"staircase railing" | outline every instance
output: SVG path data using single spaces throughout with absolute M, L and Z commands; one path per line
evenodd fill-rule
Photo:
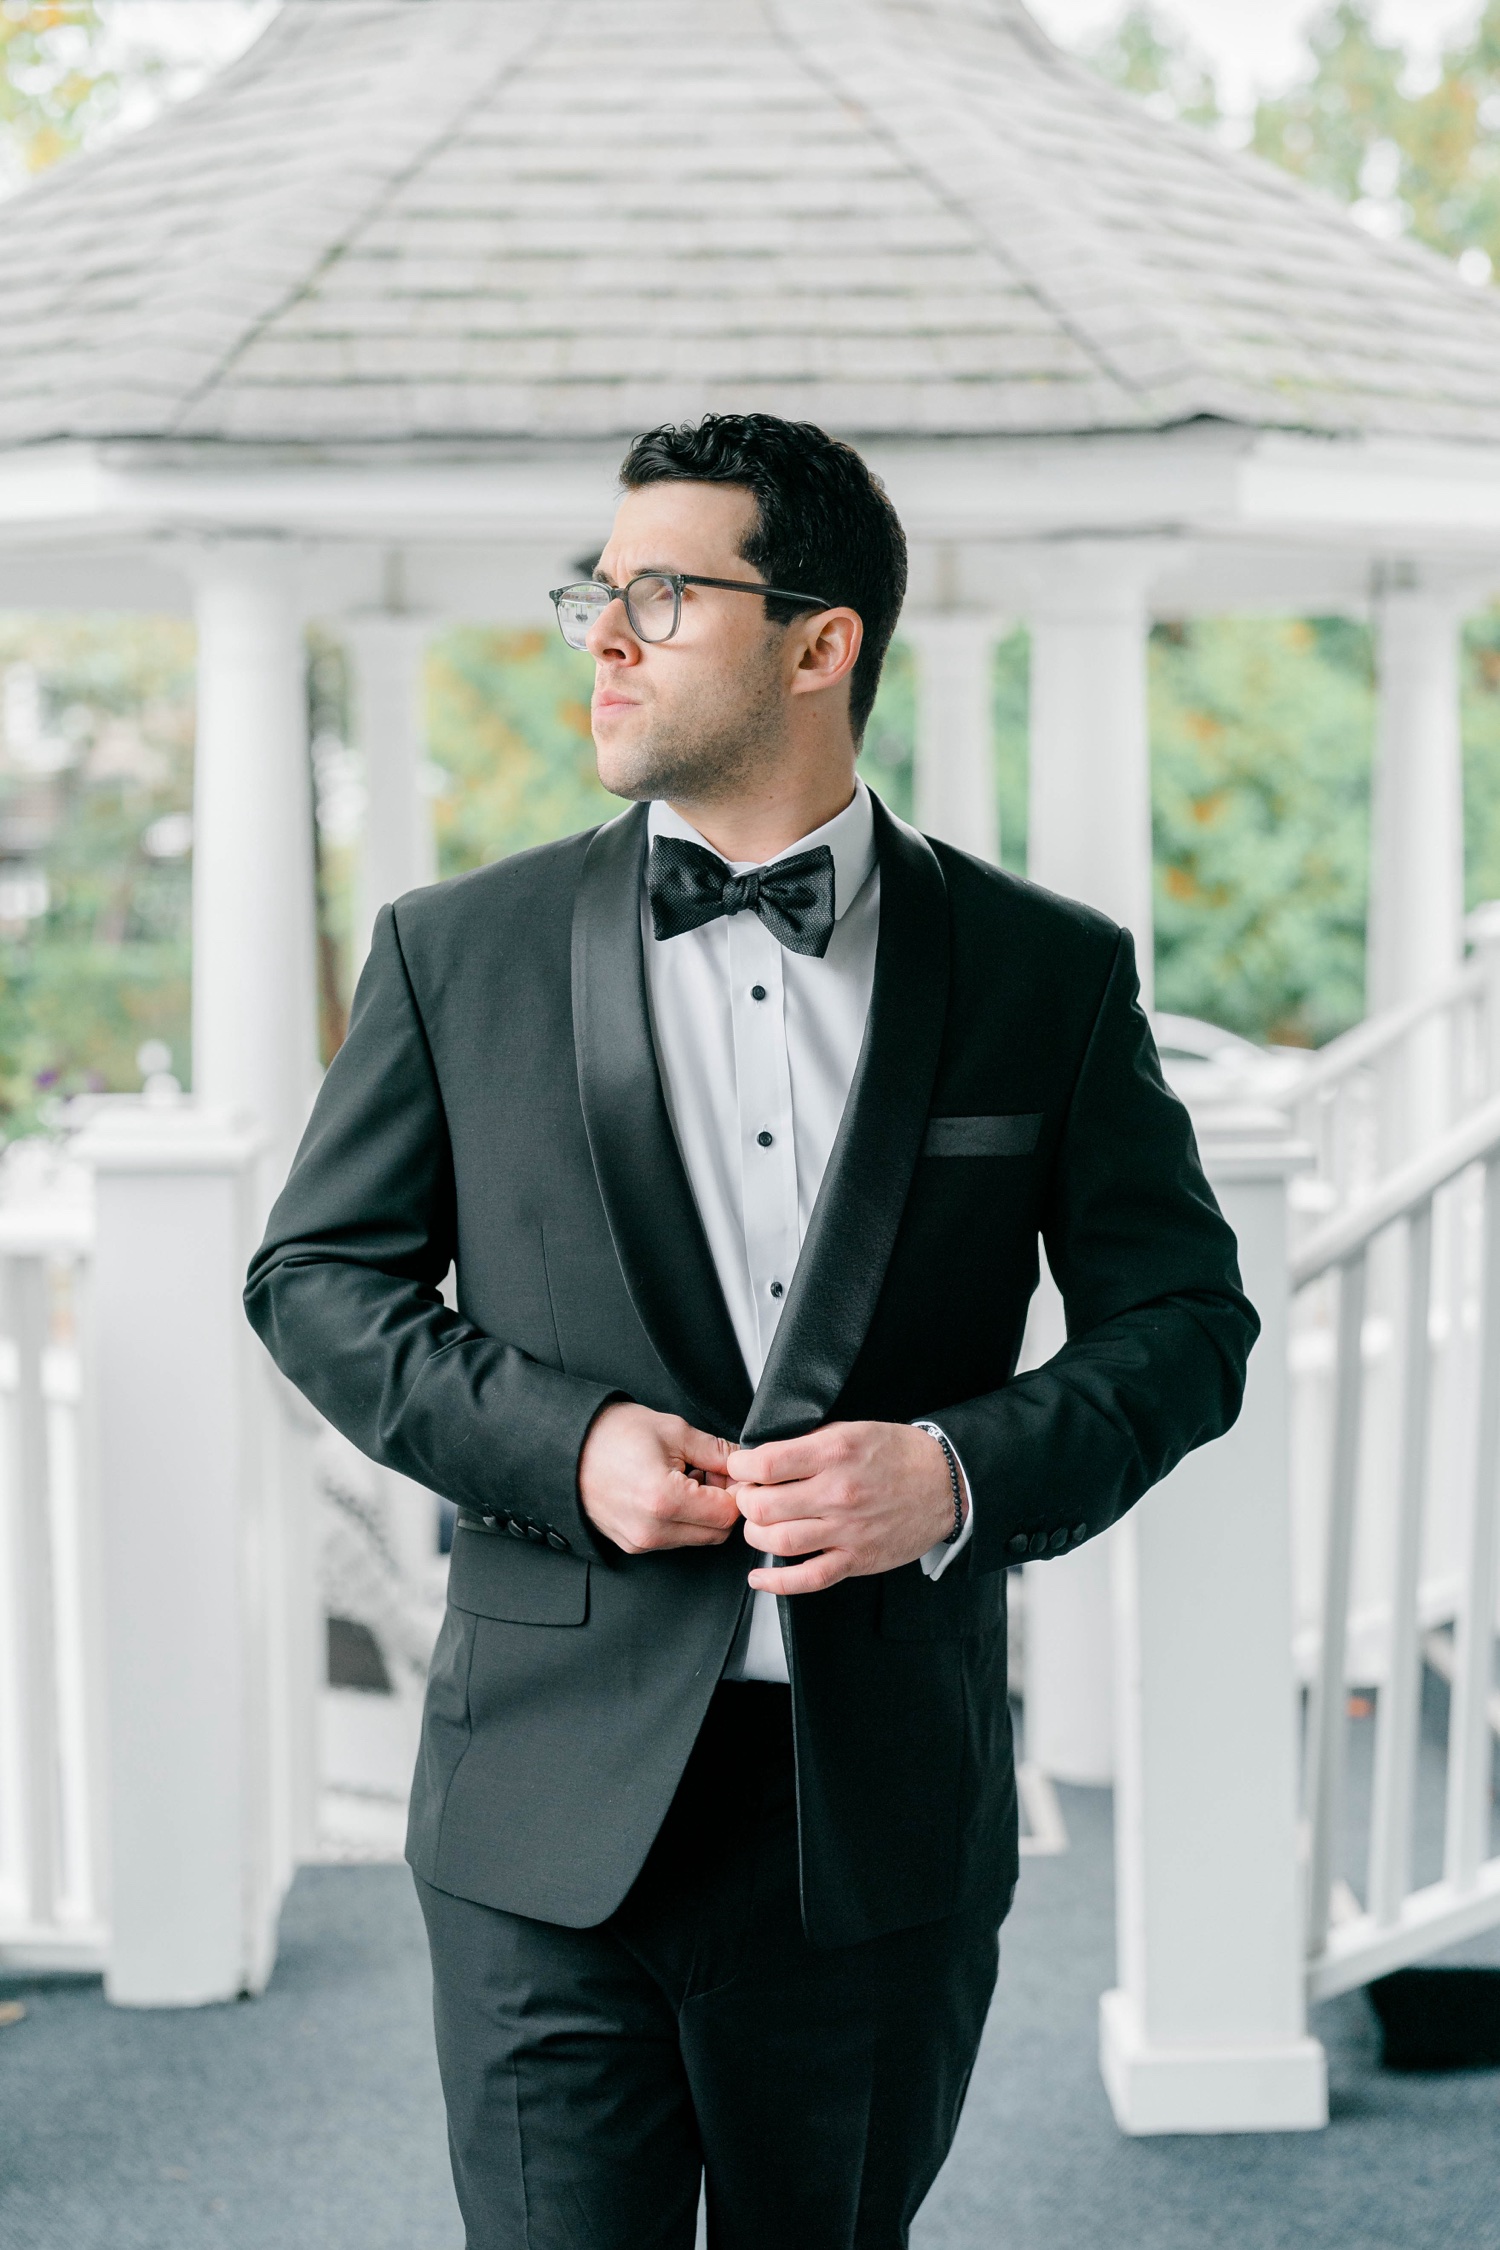
M 1308 1222 L 1351 1207 L 1403 1159 L 1473 1112 L 1500 1088 L 1500 902 L 1490 902 L 1467 917 L 1470 957 L 1444 984 L 1420 998 L 1367 1018 L 1317 1052 L 1297 1072 L 1288 1103 L 1295 1128 L 1314 1150 L 1315 1166 L 1293 1203 Z
M 1310 1991 L 1315 1998 L 1337 1993 L 1500 1922 L 1500 1854 L 1491 1849 L 1491 1705 L 1500 1527 L 1500 1098 L 1493 1098 L 1380 1183 L 1356 1208 L 1326 1221 L 1293 1255 L 1292 1282 L 1298 1294 L 1331 1289 L 1336 1298 L 1331 1421 L 1323 1511 L 1321 1623 L 1309 1702 L 1305 1763 Z M 1394 1457 L 1394 1507 L 1381 1576 L 1389 1632 L 1374 1714 L 1374 1755 L 1363 1902 L 1348 1879 L 1349 1650 L 1356 1536 L 1367 1529 L 1360 1510 L 1361 1457 L 1374 1432 L 1386 1434 Z M 1422 1635 L 1430 1626 L 1434 1533 L 1438 1547 L 1457 1545 L 1443 1574 L 1453 1629 L 1442 1873 L 1419 1884 L 1414 1865 L 1415 1797 L 1422 1701 Z M 1370 1274 L 1383 1263 L 1393 1334 L 1380 1386 L 1370 1383 Z

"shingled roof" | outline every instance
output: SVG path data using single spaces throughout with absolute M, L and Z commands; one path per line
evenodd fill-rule
M 1152 116 L 1054 48 L 1016 0 L 404 0 L 289 0 L 253 49 L 200 95 L 134 137 L 52 174 L 6 205 L 0 236 L 0 446 L 73 437 L 319 446 L 610 436 L 713 408 L 761 406 L 856 434 L 1053 433 L 1159 428 L 1204 415 L 1259 426 L 1492 441 L 1500 437 L 1500 293 L 1474 290 L 1421 247 L 1372 240 L 1339 209 L 1268 166 Z

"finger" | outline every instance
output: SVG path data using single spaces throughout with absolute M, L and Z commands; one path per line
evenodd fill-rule
M 639 1526 L 640 1536 L 632 1539 L 619 1532 L 612 1535 L 613 1543 L 629 1556 L 724 1544 L 728 1536 L 726 1531 L 705 1526 L 675 1522 L 668 1524 L 649 1518 Z
M 712 1485 L 699 1482 L 681 1471 L 669 1470 L 662 1480 L 659 1505 L 652 1510 L 667 1521 L 710 1525 L 725 1533 L 738 1522 L 739 1512 L 728 1492 Z
M 825 1512 L 826 1496 L 821 1478 L 775 1486 L 741 1485 L 729 1488 L 738 1510 L 748 1523 L 757 1527 L 820 1516 Z
M 805 1519 L 746 1530 L 748 1542 L 762 1551 L 782 1556 L 805 1556 L 828 1546 L 831 1530 L 825 1520 Z
M 796 1439 L 770 1442 L 754 1448 L 736 1448 L 729 1453 L 726 1464 L 732 1481 L 768 1485 L 809 1478 L 827 1465 L 834 1451 L 828 1430 L 823 1429 Z
M 852 1558 L 841 1550 L 828 1550 L 806 1561 L 775 1569 L 762 1568 L 749 1573 L 749 1584 L 753 1590 L 787 1596 L 824 1591 L 851 1574 Z
M 732 1449 L 728 1441 L 697 1429 L 684 1421 L 679 1424 L 675 1434 L 677 1447 L 686 1463 L 705 1471 L 724 1473 Z

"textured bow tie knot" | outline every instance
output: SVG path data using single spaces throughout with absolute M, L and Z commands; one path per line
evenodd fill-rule
M 820 959 L 826 952 L 834 926 L 834 864 L 831 849 L 825 845 L 735 876 L 716 852 L 679 837 L 656 837 L 651 844 L 646 877 L 656 939 L 669 939 L 721 917 L 752 910 L 786 950 Z
M 760 870 L 752 870 L 742 875 L 734 876 L 724 883 L 722 891 L 723 913 L 729 915 L 745 910 L 754 910 L 758 903 L 760 892 Z

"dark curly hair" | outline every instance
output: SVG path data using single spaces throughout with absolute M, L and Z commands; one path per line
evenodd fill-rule
M 774 585 L 816 593 L 831 606 L 848 606 L 860 616 L 865 633 L 850 683 L 850 720 L 856 741 L 861 737 L 873 705 L 886 652 L 902 606 L 907 580 L 906 542 L 900 522 L 882 484 L 853 448 L 812 425 L 762 413 L 706 415 L 698 424 L 665 425 L 635 438 L 621 467 L 621 483 L 629 490 L 664 481 L 698 481 L 743 486 L 754 495 L 759 515 L 742 549 L 743 559 Z M 805 613 L 794 605 L 767 599 L 768 619 L 784 624 Z

